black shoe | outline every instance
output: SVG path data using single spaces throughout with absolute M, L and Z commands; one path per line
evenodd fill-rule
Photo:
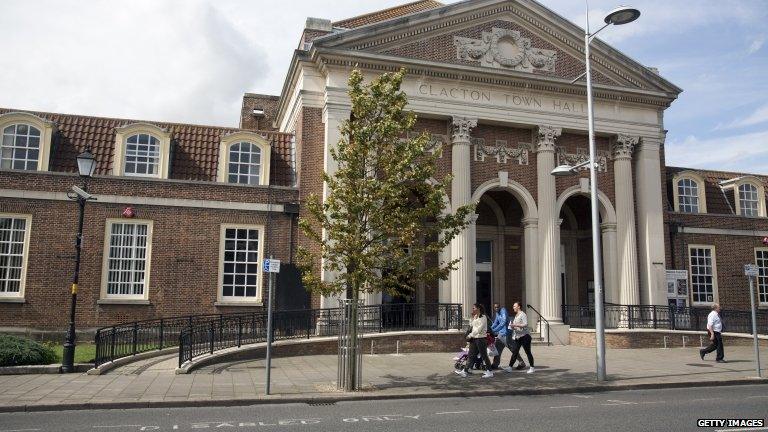
M 699 352 L 701 360 L 704 360 L 705 354 L 701 349 Z
M 721 360 L 716 360 L 717 363 L 727 363 L 727 361 L 723 359 L 719 359 Z
M 518 370 L 522 370 L 527 368 L 527 365 L 525 363 L 521 363 L 514 369 Z

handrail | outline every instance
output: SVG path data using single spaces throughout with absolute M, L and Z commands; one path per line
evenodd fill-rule
M 267 315 L 263 312 L 250 314 L 239 314 L 225 315 L 222 319 L 199 323 L 183 329 L 179 335 L 179 367 L 196 357 L 205 354 L 212 354 L 218 350 L 267 341 Z M 437 330 L 462 329 L 462 309 L 460 304 L 416 304 L 402 303 L 362 306 L 358 311 L 358 330 L 360 334 L 410 330 Z M 341 318 L 341 308 L 284 311 L 273 312 L 273 340 L 279 340 L 337 335 Z
M 542 322 L 546 323 L 547 333 L 547 335 L 546 342 L 548 346 L 551 345 L 550 334 L 550 326 L 548 320 L 547 321 L 539 311 L 529 304 L 529 305 L 526 306 L 538 314 L 539 318 L 539 333 L 541 336 L 542 332 L 541 325 L 542 327 Z

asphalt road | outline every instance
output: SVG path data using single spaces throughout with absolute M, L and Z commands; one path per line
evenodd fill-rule
M 715 430 L 736 432 L 747 430 L 742 425 L 701 428 L 697 426 L 699 419 L 762 419 L 763 426 L 754 430 L 768 430 L 768 385 L 655 390 L 643 390 L 539 396 L 513 396 L 344 402 L 328 405 L 288 404 L 231 407 L 71 411 L 0 414 L 0 432 L 52 432 L 87 431 L 92 432 L 181 431 L 213 430 L 220 431 L 453 431 L 612 431 L 660 431 Z

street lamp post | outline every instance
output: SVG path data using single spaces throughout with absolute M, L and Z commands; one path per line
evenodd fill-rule
M 87 201 L 96 199 L 87 193 L 88 179 L 92 176 L 95 169 L 95 158 L 89 150 L 86 151 L 77 156 L 78 171 L 83 180 L 83 184 L 82 189 L 74 186 L 68 194 L 69 198 L 78 202 L 79 208 L 79 212 L 78 229 L 75 246 L 76 250 L 75 266 L 71 289 L 71 298 L 69 318 L 69 324 L 66 336 L 66 340 L 63 346 L 62 373 L 67 373 L 74 372 L 74 356 L 76 343 L 75 326 L 75 316 L 79 275 L 84 217 L 85 206 Z
M 604 19 L 605 25 L 593 33 L 590 33 L 589 22 L 589 9 L 585 0 L 586 7 L 585 44 L 585 73 L 573 80 L 573 83 L 586 76 L 587 103 L 588 107 L 589 155 L 589 160 L 572 167 L 567 165 L 559 166 L 552 171 L 552 175 L 561 176 L 575 174 L 580 167 L 589 166 L 590 174 L 590 198 L 591 206 L 592 248 L 595 313 L 596 363 L 598 381 L 605 381 L 606 377 L 605 352 L 605 336 L 602 273 L 602 264 L 600 258 L 600 239 L 597 186 L 597 172 L 595 168 L 595 159 L 594 118 L 590 58 L 590 44 L 595 35 L 611 24 L 620 25 L 635 21 L 640 15 L 640 11 L 631 7 L 621 6 L 610 12 Z

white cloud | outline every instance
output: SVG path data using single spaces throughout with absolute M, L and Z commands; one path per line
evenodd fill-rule
M 723 130 L 743 127 L 750 126 L 763 123 L 768 122 L 768 103 L 758 108 L 753 112 L 747 116 L 743 118 L 734 121 L 725 125 L 718 125 L 714 130 Z
M 748 49 L 748 53 L 749 55 L 753 54 L 761 49 L 766 39 L 765 35 L 760 35 L 752 41 Z
M 768 174 L 768 130 L 753 133 L 716 138 L 700 139 L 695 136 L 689 136 L 681 141 L 669 141 L 666 146 L 666 165 L 752 173 L 761 174 Z

